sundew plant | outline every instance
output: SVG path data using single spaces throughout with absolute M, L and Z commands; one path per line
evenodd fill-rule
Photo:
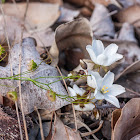
M 62 99 L 64 99 L 74 104 L 74 106 L 75 110 L 84 111 L 90 111 L 96 108 L 96 104 L 101 101 L 105 100 L 118 108 L 120 108 L 119 102 L 116 96 L 117 96 L 125 92 L 125 88 L 120 85 L 114 84 L 113 85 L 114 79 L 114 73 L 111 73 L 113 72 L 107 70 L 108 67 L 117 61 L 123 58 L 123 56 L 122 55 L 117 53 L 118 47 L 116 44 L 111 44 L 105 48 L 104 47 L 103 43 L 99 40 L 93 40 L 92 45 L 87 45 L 86 48 L 90 56 L 91 60 L 94 65 L 92 71 L 91 69 L 89 70 L 86 63 L 82 60 L 80 60 L 80 64 L 82 68 L 79 72 L 75 71 L 69 72 L 71 73 L 66 76 L 56 76 L 40 77 L 33 79 L 26 77 L 22 76 L 25 74 L 30 73 L 35 70 L 40 66 L 42 62 L 41 63 L 37 65 L 34 61 L 35 60 L 31 60 L 27 67 L 28 67 L 28 71 L 24 72 L 21 74 L 15 75 L 10 77 L 0 78 L 1 79 L 18 80 L 25 81 L 29 81 L 40 88 L 47 90 L 48 95 L 47 93 L 48 99 L 52 102 L 56 100 L 56 96 L 57 96 Z M 67 79 L 75 81 L 72 87 L 68 87 L 69 93 L 71 95 L 62 95 L 58 94 L 55 92 L 50 88 L 50 84 L 63 80 L 63 79 Z M 37 82 L 39 81 L 37 80 L 43 78 L 61 78 L 51 83 L 47 83 Z M 16 91 L 10 91 L 6 94 L 13 100 L 17 100 L 17 96 L 15 92 Z M 76 84 L 77 79 L 86 79 L 85 85 L 80 86 Z M 0 46 L 0 56 L 5 53 L 5 49 Z M 102 78 L 101 74 L 101 69 L 104 70 L 105 74 Z M 3 57 L 2 60 L 4 59 Z

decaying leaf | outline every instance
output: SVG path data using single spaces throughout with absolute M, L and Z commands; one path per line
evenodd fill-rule
M 57 4 L 41 3 L 29 3 L 28 11 L 27 14 L 26 18 L 26 22 L 25 26 L 29 29 L 38 29 L 36 28 L 42 29 L 50 27 L 58 18 L 60 16 L 59 5 Z M 14 4 L 10 4 L 6 3 L 7 4 L 3 4 L 4 13 L 9 16 L 13 16 L 20 19 L 23 19 L 25 10 L 26 8 L 26 3 L 20 3 L 16 4 L 16 7 Z
M 127 22 L 134 25 L 136 27 L 140 27 L 140 19 L 139 21 L 140 17 L 140 13 L 139 15 L 140 11 L 140 4 L 135 4 L 137 5 L 134 5 L 122 10 L 115 15 L 115 17 L 116 17 L 118 21 L 122 23 Z
M 71 21 L 76 17 L 78 16 L 80 12 L 77 10 L 73 10 L 63 7 L 61 7 L 60 12 L 61 10 L 61 15 L 59 19 L 58 18 L 58 22 L 67 22 Z
M 111 19 L 108 15 L 109 13 L 106 7 L 102 5 L 98 4 L 97 5 L 96 3 L 95 8 L 92 15 L 90 19 L 90 24 L 91 22 L 92 29 L 95 35 L 100 36 L 105 36 L 114 37 L 115 33 L 114 29 L 114 25 Z
M 54 133 L 52 137 L 52 140 L 82 140 L 78 132 L 76 132 L 67 126 L 65 126 L 61 120 L 56 116 L 54 124 Z
M 128 140 L 137 135 L 140 134 L 140 98 L 134 98 L 130 100 L 123 108 L 121 112 L 121 114 L 117 121 L 115 122 L 117 123 L 113 123 L 112 134 L 112 140 Z M 115 115 L 115 114 L 113 114 L 112 122 Z
M 72 61 L 67 61 L 67 65 L 73 67 L 73 62 L 75 65 L 75 67 L 78 66 L 79 62 L 79 59 L 81 59 L 81 57 L 85 58 L 89 58 L 89 56 L 85 48 L 87 46 L 85 45 L 91 44 L 92 40 L 92 32 L 91 27 L 88 20 L 84 18 L 79 18 L 81 19 L 77 19 L 71 22 L 66 23 L 61 25 L 56 29 L 55 36 L 55 41 L 50 50 L 51 56 L 52 54 L 53 61 L 53 65 L 56 65 L 58 62 L 58 56 L 59 58 L 59 64 L 60 62 L 62 63 L 61 67 L 67 66 L 66 65 L 66 61 L 63 60 L 66 60 L 70 59 Z M 71 57 L 73 53 L 75 53 L 77 57 Z M 81 54 L 80 58 L 78 58 L 77 60 L 78 55 L 76 54 L 79 53 Z M 71 52 L 70 54 L 67 52 Z M 61 61 L 65 61 L 63 62 Z
M 123 5 L 124 8 L 127 8 L 133 5 L 140 4 L 140 0 L 116 0 L 122 5 Z
M 120 31 L 118 38 L 120 40 L 126 41 L 137 42 L 135 37 L 134 34 L 134 27 L 128 23 L 124 23 Z
M 27 77 L 33 79 L 40 77 L 51 76 L 58 76 L 58 74 L 57 70 L 53 67 L 48 65 L 43 62 L 41 63 L 40 57 L 38 52 L 36 50 L 35 46 L 36 44 L 34 39 L 32 38 L 24 38 L 22 44 L 22 50 L 21 69 L 21 73 L 26 72 L 28 73 L 22 75 L 20 76 Z M 68 102 L 57 97 L 56 96 L 56 101 L 52 102 L 48 99 L 47 94 L 47 90 L 41 88 L 37 86 L 32 82 L 31 81 L 27 81 L 26 78 L 24 79 L 26 80 L 22 82 L 21 90 L 23 103 L 23 109 L 25 114 L 31 113 L 34 109 L 34 105 L 35 106 L 39 109 L 45 109 L 51 112 L 52 111 L 56 110 L 67 104 L 68 104 Z M 12 61 L 10 61 L 6 67 L 0 67 L 0 77 L 9 77 L 11 74 L 10 66 L 10 62 L 12 63 L 13 74 L 16 75 L 18 74 L 19 64 L 20 46 L 21 45 L 17 44 L 11 49 L 11 58 L 8 59 Z M 19 93 L 18 81 L 14 80 L 4 79 L 6 80 L 0 80 L 0 84 L 6 86 L 1 86 L 1 94 L 5 96 L 7 92 L 15 90 Z M 49 85 L 50 86 L 48 87 L 44 85 L 39 85 L 41 86 L 45 86 L 49 91 L 49 87 L 55 92 L 62 95 L 67 95 L 67 94 L 64 88 L 61 83 L 59 81 Z M 52 78 L 46 77 L 48 78 L 35 79 L 39 82 L 47 84 L 58 80 L 58 78 Z M 38 68 L 34 71 L 30 71 L 32 72 L 27 71 L 27 66 L 32 59 L 38 66 Z M 18 102 L 20 105 L 20 102 L 18 98 Z
M 120 77 L 132 72 L 132 73 L 138 71 L 136 70 L 140 70 L 140 60 L 137 61 L 133 63 L 129 66 L 121 73 L 117 75 L 116 74 L 115 80 L 119 79 Z

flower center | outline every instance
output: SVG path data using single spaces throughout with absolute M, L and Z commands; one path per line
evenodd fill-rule
M 101 93 L 105 94 L 106 93 L 110 91 L 108 89 L 107 91 L 108 87 L 104 86 L 103 86 L 101 90 Z

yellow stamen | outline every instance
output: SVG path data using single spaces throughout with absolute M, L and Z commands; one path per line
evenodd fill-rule
M 104 86 L 103 87 L 101 90 L 102 93 L 104 94 L 108 92 L 110 91 L 106 89 L 108 89 L 108 87 Z

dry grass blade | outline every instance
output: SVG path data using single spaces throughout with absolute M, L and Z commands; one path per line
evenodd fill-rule
M 35 106 L 34 108 L 36 111 L 38 116 L 40 128 L 41 138 L 42 140 L 46 140 L 44 138 L 43 129 L 41 117 L 37 108 Z
M 1 11 L 3 16 L 4 22 L 5 23 L 4 30 L 7 42 L 8 43 L 9 51 L 11 50 L 10 42 L 9 41 L 7 33 L 6 28 L 5 28 L 7 24 L 6 23 L 5 17 L 4 16 L 4 12 L 2 6 L 3 5 L 0 5 Z M 16 113 L 17 113 L 18 123 L 20 132 L 20 136 L 21 140 L 23 140 L 23 136 L 22 131 L 20 120 L 18 109 L 17 101 L 15 101 Z M 10 61 L 11 72 L 11 76 L 13 76 L 13 71 L 12 66 L 11 59 L 8 61 Z M 11 58 L 10 53 L 9 56 Z
M 22 115 L 23 119 L 24 127 L 25 132 L 26 140 L 29 140 L 27 129 L 27 127 L 25 117 L 23 110 L 23 106 L 21 92 L 21 82 L 19 79 L 19 88 L 20 102 Z M 20 43 L 20 47 L 21 51 L 20 49 L 19 63 L 19 75 L 21 72 L 21 65 L 22 51 L 22 41 L 23 35 L 24 27 L 22 27 L 21 38 Z M 25 21 L 27 13 L 29 2 L 29 0 L 27 0 L 26 10 L 25 11 L 24 16 L 23 23 L 25 23 Z

